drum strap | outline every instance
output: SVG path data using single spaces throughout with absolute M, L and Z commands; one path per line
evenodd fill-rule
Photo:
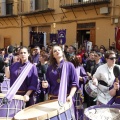
M 109 87 L 110 87 L 106 82 L 102 80 L 98 80 L 98 83 L 104 86 Z
M 7 104 L 5 103 L 11 101 L 16 93 L 20 87 L 21 85 L 24 81 L 29 72 L 33 66 L 33 64 L 31 64 L 30 62 L 28 63 L 27 64 L 23 70 L 14 83 L 8 91 L 4 98 L 2 98 L 6 100 L 3 100 L 3 104 Z

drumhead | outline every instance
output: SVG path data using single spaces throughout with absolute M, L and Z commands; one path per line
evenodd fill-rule
M 30 119 L 34 120 L 38 120 L 36 119 L 43 120 L 48 119 L 58 115 L 59 112 L 59 114 L 62 113 L 67 110 L 72 106 L 72 102 L 71 104 L 69 103 L 65 103 L 63 107 L 60 107 L 57 100 L 50 100 L 45 102 L 44 102 L 33 105 L 22 110 L 15 115 L 14 118 L 16 120 L 24 119 L 25 120 L 32 120 Z
M 92 80 L 88 80 L 90 81 L 85 85 L 85 90 L 88 95 L 94 98 L 98 97 L 97 96 L 97 87 L 93 85 Z
M 101 105 L 99 106 L 95 105 L 97 106 L 92 106 L 88 108 L 85 109 L 84 114 L 84 120 L 119 120 L 120 116 L 120 105 L 110 105 L 112 106 L 106 105 Z

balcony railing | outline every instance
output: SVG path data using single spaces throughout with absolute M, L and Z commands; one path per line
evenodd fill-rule
M 76 8 L 82 6 L 86 6 L 95 5 L 104 4 L 108 3 L 106 4 L 110 3 L 110 0 L 61 0 L 60 5 L 61 8 L 63 8 L 67 9 L 73 7 L 71 8 Z
M 43 13 L 50 12 L 54 11 L 53 7 L 51 7 L 51 6 L 48 1 L 49 0 L 31 0 L 34 2 L 28 2 L 24 1 L 20 3 L 19 2 L 19 7 L 17 8 L 19 8 L 18 12 L 19 10 L 18 14 L 21 15 L 29 15 Z M 27 4 L 28 7 L 26 7 Z

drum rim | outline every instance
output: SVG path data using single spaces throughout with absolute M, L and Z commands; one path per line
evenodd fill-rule
M 24 97 L 21 95 L 15 95 L 13 99 L 21 100 L 24 101 Z M 4 98 L 6 94 L 0 93 L 0 98 Z
M 86 116 L 85 112 L 95 108 L 115 108 L 120 109 L 120 105 L 116 104 L 112 105 L 97 105 L 91 106 L 87 108 L 85 108 L 84 113 L 84 117 L 87 119 L 91 119 L 87 117 L 89 116 Z
M 48 112 L 47 112 L 44 114 L 40 116 L 41 115 L 31 116 L 23 119 L 25 120 L 30 120 L 35 118 L 42 119 L 48 119 L 50 116 L 50 118 L 54 117 L 58 115 L 65 112 L 66 111 L 70 109 L 71 106 L 72 108 L 72 103 L 70 103 L 66 102 L 64 106 L 65 107 L 61 107 L 58 105 L 60 107 L 55 109 L 55 110 Z M 34 107 L 37 106 L 44 104 L 49 103 L 55 102 L 58 103 L 58 100 L 56 99 L 54 100 L 47 100 L 47 101 L 36 104 L 35 104 L 20 111 L 14 116 L 14 120 L 18 120 L 23 118 L 21 118 L 19 117 L 23 114 L 22 113 L 30 109 L 34 106 Z M 58 110 L 60 109 L 60 113 L 58 114 Z M 24 114 L 26 114 L 25 112 Z M 54 116 L 53 114 L 54 112 Z
M 6 117 L 8 118 L 4 117 L 0 117 L 0 120 L 13 120 L 13 117 Z

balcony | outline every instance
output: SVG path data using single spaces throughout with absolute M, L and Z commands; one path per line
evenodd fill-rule
M 60 5 L 60 7 L 66 9 L 75 8 L 88 6 L 95 5 L 105 4 L 109 4 L 110 2 L 110 0 L 71 0 L 73 1 L 70 0 L 66 2 L 65 0 L 61 0 Z
M 27 15 L 40 14 L 49 12 L 53 12 L 54 10 L 52 6 L 50 5 L 52 4 L 48 4 L 51 2 L 47 2 L 50 0 L 33 0 L 29 1 L 28 2 L 26 1 L 20 2 L 19 5 L 19 10 L 18 14 L 21 15 Z
M 20 15 L 29 15 L 40 14 L 49 12 L 53 12 L 55 10 L 53 9 L 48 8 L 44 10 L 36 10 L 28 12 L 22 12 L 18 14 Z

